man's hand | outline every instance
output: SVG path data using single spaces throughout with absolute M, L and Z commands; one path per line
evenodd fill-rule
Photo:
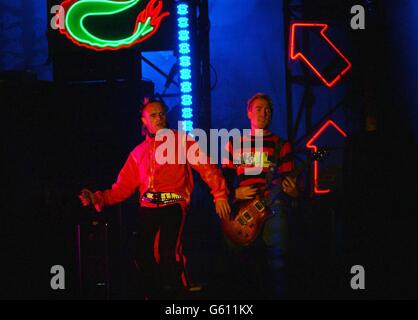
M 258 189 L 257 187 L 251 186 L 243 186 L 236 189 L 235 190 L 235 198 L 240 200 L 244 200 L 253 199 L 255 196 Z
M 287 176 L 289 177 L 285 177 L 282 182 L 283 191 L 290 196 L 294 198 L 296 198 L 297 197 L 299 193 L 297 188 L 296 185 L 296 178 L 294 178 Z
M 229 218 L 231 209 L 230 210 L 230 206 L 227 200 L 220 200 L 222 199 L 215 201 L 216 212 L 218 215 L 220 219 L 225 219 Z
M 84 189 L 80 192 L 82 193 L 78 196 L 83 206 L 89 206 L 90 204 L 94 205 L 94 196 L 93 192 L 88 189 Z

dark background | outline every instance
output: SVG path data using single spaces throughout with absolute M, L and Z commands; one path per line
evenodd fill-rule
M 154 91 L 154 83 L 133 79 L 92 83 L 63 83 L 53 78 L 52 60 L 48 53 L 46 28 L 49 24 L 45 1 L 16 1 L 11 3 L 1 0 L 0 5 L 0 69 L 0 96 L 3 157 L 3 198 L 0 219 L 1 249 L 0 296 L 4 299 L 24 299 L 123 298 L 130 297 L 132 235 L 136 221 L 135 195 L 125 203 L 108 209 L 98 218 L 92 210 L 82 208 L 76 196 L 81 188 L 101 189 L 110 187 L 128 154 L 141 140 L 137 103 L 143 95 Z M 329 36 L 353 63 L 353 67 L 340 84 L 330 90 L 316 84 L 313 88 L 314 101 L 311 121 L 315 124 L 343 97 L 345 102 L 331 117 L 348 132 L 348 137 L 341 145 L 343 153 L 341 181 L 328 196 L 307 197 L 291 218 L 292 286 L 291 297 L 313 299 L 332 298 L 375 299 L 416 298 L 417 268 L 417 129 L 418 39 L 417 35 L 418 7 L 416 1 L 358 1 L 366 7 L 366 30 L 352 30 L 349 26 L 351 1 L 343 2 L 328 16 L 338 21 L 330 26 Z M 287 138 L 285 53 L 282 1 L 265 1 L 211 0 L 209 4 L 211 25 L 211 55 L 213 87 L 211 113 L 206 114 L 214 128 L 240 128 L 249 126 L 244 114 L 246 100 L 257 91 L 264 91 L 272 95 L 275 105 L 273 131 Z M 208 290 L 195 296 L 202 299 L 220 297 L 220 293 L 209 290 L 223 280 L 220 229 L 207 188 L 197 176 L 192 208 L 186 224 L 184 250 L 188 258 L 189 274 L 192 282 L 205 284 Z M 366 291 L 353 291 L 350 287 L 350 267 L 357 264 L 364 265 L 366 272 Z M 66 269 L 66 291 L 50 290 L 50 267 L 62 264 Z M 82 227 L 83 274 L 81 285 L 77 266 L 76 235 L 77 225 Z M 135 49 L 124 53 L 129 59 L 118 60 L 120 71 L 128 70 L 132 63 L 137 65 Z M 105 266 L 109 266 L 110 291 L 91 284 L 106 280 Z M 296 106 L 302 96 L 303 86 L 294 86 L 292 94 Z M 302 137 L 308 132 L 307 123 L 303 121 L 294 139 Z M 306 13 L 311 20 L 315 18 L 315 6 L 329 1 L 311 1 L 312 11 Z M 176 121 L 177 112 L 174 107 L 169 120 Z M 305 71 L 298 61 L 291 66 Z M 109 240 L 103 237 L 107 222 Z M 297 148 L 303 148 L 307 139 L 302 139 Z M 304 181 L 307 191 L 310 179 L 306 177 Z M 106 264 L 104 251 L 110 253 Z

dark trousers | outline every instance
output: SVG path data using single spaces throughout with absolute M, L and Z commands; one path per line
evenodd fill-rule
M 250 245 L 246 247 L 240 247 L 225 239 L 226 246 L 228 269 L 228 278 L 229 288 L 228 298 L 241 299 L 279 299 L 286 298 L 288 285 L 286 276 L 288 241 L 287 213 L 282 208 L 281 211 L 270 217 L 265 222 L 263 228 L 258 238 Z
M 142 288 L 144 288 L 146 297 L 153 299 L 168 298 L 175 298 L 182 290 L 186 285 L 185 268 L 184 264 L 185 260 L 182 254 L 182 236 L 185 214 L 185 206 L 178 204 L 171 205 L 159 208 L 151 208 L 141 207 L 139 214 L 138 243 L 136 264 L 139 270 Z

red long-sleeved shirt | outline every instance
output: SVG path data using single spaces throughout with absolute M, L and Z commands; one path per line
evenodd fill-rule
M 138 145 L 130 154 L 111 189 L 103 191 L 97 191 L 95 194 L 96 210 L 100 211 L 105 206 L 113 205 L 123 201 L 133 194 L 137 187 L 140 192 L 140 198 L 146 191 L 163 192 L 172 192 L 180 195 L 189 203 L 194 184 L 191 167 L 197 171 L 210 188 L 215 201 L 222 199 L 227 199 L 228 192 L 224 178 L 221 172 L 216 165 L 210 164 L 207 156 L 202 154 L 196 141 L 188 141 L 186 134 L 178 132 L 171 129 L 172 141 L 157 141 L 158 139 L 147 136 L 145 141 Z M 161 157 L 170 155 L 174 156 L 174 163 L 164 164 L 159 164 L 156 159 L 156 153 Z M 189 152 L 196 155 L 201 155 L 201 159 L 206 159 L 206 163 L 203 161 L 191 161 L 186 156 Z M 146 203 L 141 203 L 141 205 L 146 205 Z

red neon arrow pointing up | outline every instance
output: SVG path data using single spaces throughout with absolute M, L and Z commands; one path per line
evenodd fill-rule
M 315 142 L 322 134 L 327 128 L 331 126 L 335 128 L 343 137 L 347 137 L 347 134 L 334 122 L 332 120 L 328 120 L 312 137 L 306 144 L 306 147 L 313 150 L 313 152 L 317 152 L 318 150 L 318 146 L 314 144 Z M 321 190 L 318 186 L 318 161 L 314 160 L 314 193 L 317 194 L 321 194 L 328 193 L 332 190 L 328 189 L 323 189 Z
M 305 63 L 309 66 L 316 75 L 324 82 L 327 87 L 331 87 L 335 85 L 341 78 L 351 67 L 351 63 L 340 51 L 331 41 L 325 34 L 325 32 L 328 28 L 328 25 L 323 23 L 294 23 L 291 25 L 290 44 L 290 53 L 289 55 L 292 60 L 296 60 L 300 58 Z M 345 61 L 346 67 L 333 79 L 327 80 L 321 72 L 309 60 L 302 52 L 298 52 L 295 48 L 295 37 L 296 31 L 301 28 L 322 28 L 320 34 L 339 56 Z

